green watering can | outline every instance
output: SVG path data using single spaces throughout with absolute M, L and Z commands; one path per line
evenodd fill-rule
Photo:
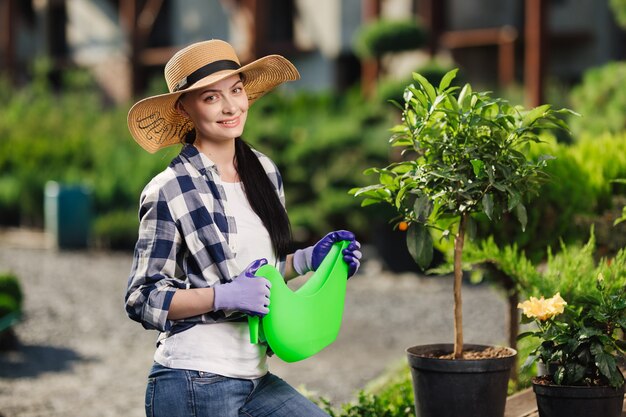
M 343 241 L 334 244 L 329 252 L 313 275 L 296 291 L 291 290 L 278 270 L 273 265 L 265 265 L 257 270 L 256 275 L 268 279 L 271 283 L 270 305 L 268 314 L 261 319 L 257 316 L 248 316 L 251 344 L 266 341 L 270 348 L 278 357 L 286 362 L 296 362 L 307 358 L 317 353 L 333 342 L 338 335 L 342 319 L 348 274 L 348 267 L 343 259 L 342 251 L 349 245 L 350 241 Z

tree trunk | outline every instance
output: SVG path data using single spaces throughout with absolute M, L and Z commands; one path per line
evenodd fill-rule
M 517 351 L 517 336 L 519 333 L 519 315 L 517 306 L 519 302 L 519 295 L 515 288 L 510 288 L 508 294 L 509 312 L 508 317 L 509 321 L 508 325 L 509 341 L 509 346 Z M 517 386 L 519 382 L 518 367 L 514 366 L 511 370 L 510 378 L 515 384 Z
M 454 251 L 454 327 L 455 331 L 454 354 L 455 359 L 461 358 L 463 349 L 462 306 L 462 294 L 461 292 L 463 272 L 462 267 L 462 254 L 464 243 L 464 239 L 467 220 L 467 213 L 461 216 L 458 232 L 455 238 Z

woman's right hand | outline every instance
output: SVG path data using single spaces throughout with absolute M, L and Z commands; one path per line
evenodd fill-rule
M 228 283 L 214 286 L 214 310 L 234 310 L 243 312 L 247 314 L 259 316 L 265 316 L 269 311 L 269 300 L 271 284 L 266 278 L 258 277 L 254 275 L 259 268 L 267 263 L 266 259 L 262 258 L 254 261 L 238 276 Z

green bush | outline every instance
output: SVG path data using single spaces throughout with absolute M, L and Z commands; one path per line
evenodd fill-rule
M 137 210 L 121 210 L 119 211 L 113 211 L 99 216 L 94 223 L 93 228 L 93 234 L 98 246 L 113 249 L 123 249 L 132 248 L 137 240 L 139 223 Z
M 31 84 L 20 90 L 12 90 L 5 84 L 0 85 L 0 97 L 8 97 L 0 102 L 0 170 L 4 173 L 0 182 L 0 218 L 15 224 L 38 226 L 43 225 L 43 198 L 45 182 L 52 180 L 67 184 L 85 184 L 93 190 L 94 209 L 97 215 L 122 208 L 136 207 L 139 194 L 149 178 L 164 168 L 169 161 L 169 157 L 149 155 L 133 142 L 126 128 L 126 114 L 128 105 L 108 109 L 101 103 L 94 87 L 84 73 L 66 73 L 66 94 L 57 94 L 47 85 L 44 70 L 40 70 Z
M 388 157 L 386 142 L 379 139 L 385 135 L 390 115 L 381 108 L 363 101 L 357 91 L 341 95 L 300 93 L 289 97 L 274 94 L 260 101 L 249 114 L 245 138 L 256 148 L 272 157 L 280 169 L 284 179 L 288 209 L 296 240 L 308 241 L 337 228 L 348 228 L 355 231 L 363 240 L 370 234 L 374 209 L 369 212 L 358 209 L 358 202 L 346 192 L 355 185 L 363 185 L 363 179 L 360 173 L 369 163 L 386 161 Z
M 571 121 L 573 132 L 587 132 L 591 134 L 598 135 L 608 132 L 615 134 L 626 131 L 626 88 L 626 61 L 612 62 L 600 67 L 590 69 L 585 72 L 582 83 L 573 89 L 570 98 L 573 108 L 584 116 Z
M 342 405 L 338 408 L 333 408 L 327 400 L 320 399 L 320 406 L 332 417 L 415 417 L 413 387 L 409 367 L 404 362 L 401 367 L 393 369 L 370 383 L 365 389 L 360 391 L 356 400 Z
M 556 157 L 545 169 L 549 179 L 539 189 L 538 196 L 526 204 L 528 219 L 526 232 L 518 231 L 516 218 L 505 218 L 501 224 L 496 225 L 478 220 L 478 236 L 493 236 L 498 244 L 514 242 L 536 263 L 545 257 L 545 248 L 552 247 L 557 251 L 560 238 L 567 243 L 586 239 L 588 235 L 588 222 L 580 222 L 582 218 L 594 217 L 611 207 L 613 194 L 624 193 L 624 186 L 610 181 L 626 177 L 626 133 L 613 135 L 604 135 L 597 137 L 585 136 L 571 144 L 563 144 L 546 137 L 545 142 L 531 147 L 528 152 L 534 155 L 549 154 Z
M 130 104 L 107 108 L 101 103 L 90 80 L 82 73 L 68 74 L 64 94 L 55 94 L 40 73 L 27 88 L 14 91 L 5 83 L 0 83 L 0 149 L 0 222 L 4 224 L 43 226 L 43 198 L 45 182 L 52 180 L 67 184 L 81 183 L 93 190 L 94 234 L 100 244 L 115 247 L 131 247 L 137 232 L 136 214 L 139 196 L 146 183 L 155 175 L 166 167 L 179 150 L 176 146 L 165 149 L 152 156 L 133 141 L 127 129 L 126 116 Z M 363 102 L 357 91 L 342 95 L 301 93 L 288 96 L 275 92 L 254 105 L 250 112 L 244 138 L 275 161 L 283 174 L 290 216 L 297 240 L 302 241 L 318 237 L 332 228 L 342 227 L 351 228 L 361 235 L 368 235 L 370 222 L 365 213 L 356 209 L 357 203 L 346 193 L 350 188 L 360 185 L 362 167 L 387 160 L 386 142 L 379 140 L 387 126 L 385 109 Z
M 23 294 L 18 279 L 14 274 L 5 272 L 6 273 L 0 273 L 0 319 L 12 313 L 20 312 L 22 308 L 23 298 Z
M 614 14 L 616 20 L 619 25 L 624 29 L 626 29 L 626 0 L 610 0 L 610 6 Z
M 386 53 L 395 52 L 399 52 L 418 49 L 424 45 L 427 36 L 425 28 L 413 19 L 411 20 L 387 20 L 381 19 L 365 25 L 360 28 L 357 32 L 354 39 L 354 50 L 356 55 L 362 59 L 366 58 L 379 57 Z

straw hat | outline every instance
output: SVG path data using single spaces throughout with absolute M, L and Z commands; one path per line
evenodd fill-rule
M 176 111 L 175 105 L 181 94 L 212 84 L 235 74 L 242 74 L 244 88 L 247 94 L 250 104 L 283 82 L 300 79 L 299 73 L 290 61 L 279 55 L 269 55 L 242 66 L 232 46 L 225 41 L 217 40 L 210 40 L 192 44 L 177 52 L 167 63 L 164 71 L 169 93 L 146 98 L 138 102 L 130 109 L 127 120 L 129 129 L 134 139 L 148 152 L 153 153 L 162 148 L 179 143 L 184 135 L 193 128 L 193 123 Z

